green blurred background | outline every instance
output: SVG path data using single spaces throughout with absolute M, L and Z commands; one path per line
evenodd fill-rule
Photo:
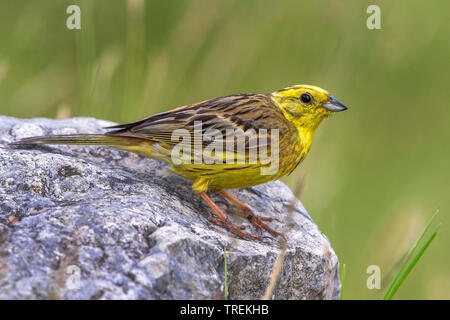
M 450 298 L 450 236 L 448 232 L 450 196 L 450 134 L 449 123 L 450 25 L 448 1 L 339 1 L 186 0 L 158 1 L 55 1 L 22 1 L 0 0 L 0 114 L 21 117 L 50 117 L 89 116 L 121 122 L 131 121 L 174 107 L 232 93 L 249 92 L 267 92 L 294 84 L 304 83 L 317 85 L 330 91 L 351 109 L 325 121 L 318 130 L 309 157 L 286 181 L 293 189 L 299 179 L 304 178 L 304 187 L 301 199 L 312 217 L 330 240 L 341 262 L 347 266 L 344 298 L 379 299 L 383 290 L 368 290 L 366 268 L 371 264 L 380 265 L 383 278 L 389 281 L 389 273 L 406 252 L 436 209 L 441 209 L 438 219 L 444 223 L 437 237 L 395 297 L 409 299 Z M 366 28 L 367 6 L 376 3 L 381 7 L 381 31 Z M 81 30 L 68 30 L 66 7 L 77 3 L 81 8 Z

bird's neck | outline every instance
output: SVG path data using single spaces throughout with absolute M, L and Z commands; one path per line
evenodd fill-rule
M 315 131 L 315 128 L 314 128 L 299 126 L 297 128 L 299 135 L 298 147 L 300 152 L 301 156 L 302 157 L 306 156 L 311 146 Z
M 286 118 L 293 124 L 296 129 L 298 133 L 298 137 L 296 143 L 297 153 L 299 157 L 304 158 L 310 149 L 315 132 L 320 123 L 324 119 L 321 117 L 317 117 L 317 115 L 307 114 L 302 115 L 299 117 L 294 117 L 290 114 L 283 110 Z
M 308 114 L 304 114 L 299 117 L 294 119 L 295 124 L 298 129 L 302 129 L 305 134 L 308 132 L 313 135 L 315 131 L 324 118 L 324 117 L 321 116 L 316 114 L 310 113 L 306 113 Z

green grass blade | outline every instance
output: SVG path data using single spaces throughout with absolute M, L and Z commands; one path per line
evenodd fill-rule
M 422 256 L 436 236 L 438 230 L 440 226 L 440 224 L 439 224 L 435 231 L 432 234 L 429 238 L 424 245 L 415 256 L 409 264 L 406 269 L 401 275 L 398 280 L 392 288 L 389 294 L 386 298 L 386 300 L 391 300 L 394 295 L 397 291 L 398 289 Z
M 341 288 L 340 295 L 339 299 L 342 300 L 343 300 L 344 283 L 345 279 L 345 271 L 346 265 L 344 264 L 342 265 L 341 282 Z
M 403 269 L 404 270 L 415 251 L 432 224 L 434 220 L 439 212 L 439 210 L 437 210 L 430 219 L 426 226 L 417 239 L 402 262 L 397 272 L 394 277 L 391 281 L 382 298 L 383 300 L 387 300 L 391 298 L 399 288 L 398 282 L 401 280 L 400 285 L 406 277 L 407 273 L 405 276 Z M 435 238 L 434 232 L 427 241 L 428 245 Z M 419 252 L 420 256 L 419 259 L 424 252 Z M 418 260 L 414 264 L 409 271 L 411 271 L 412 268 Z M 408 269 L 411 265 L 412 261 L 408 266 Z M 422 249 L 427 250 L 423 246 Z M 418 257 L 417 254 L 414 259 Z M 396 288 L 394 292 L 394 288 Z

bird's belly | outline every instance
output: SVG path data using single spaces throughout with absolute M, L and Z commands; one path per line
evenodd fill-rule
M 240 188 L 253 186 L 265 183 L 279 178 L 285 174 L 283 167 L 277 168 L 277 170 L 272 170 L 272 167 L 257 165 L 220 165 L 216 164 L 210 165 L 197 165 L 189 164 L 191 165 L 175 166 L 171 165 L 170 170 L 174 173 L 193 181 L 200 178 L 207 179 L 208 181 L 208 187 L 213 190 Z
M 264 175 L 260 174 L 260 168 L 254 169 L 247 169 L 243 172 L 239 172 L 240 170 L 233 171 L 229 173 L 224 174 L 220 174 L 214 175 L 211 179 L 209 183 L 209 188 L 213 190 L 241 188 L 253 186 L 265 183 L 270 181 L 275 180 L 280 177 L 277 175 Z
M 263 164 L 259 160 L 255 163 L 232 163 L 234 164 L 219 163 L 208 164 L 202 163 L 183 163 L 176 165 L 172 162 L 168 161 L 168 157 L 162 159 L 169 163 L 171 171 L 190 180 L 195 181 L 198 179 L 205 181 L 205 187 L 214 190 L 240 188 L 253 186 L 265 183 L 279 178 L 292 172 L 303 159 L 309 148 L 302 148 L 302 145 L 297 145 L 296 151 L 280 145 L 280 152 L 279 157 Z

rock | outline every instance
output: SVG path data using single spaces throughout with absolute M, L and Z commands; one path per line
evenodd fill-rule
M 26 149 L 11 149 L 6 143 L 25 137 L 45 134 L 96 133 L 111 123 L 90 118 L 76 118 L 64 120 L 35 119 L 25 120 L 0 116 L 0 299 L 222 299 L 224 295 L 224 247 L 227 248 L 228 282 L 229 299 L 260 299 L 267 287 L 274 264 L 280 252 L 278 240 L 268 239 L 263 242 L 241 240 L 207 220 L 208 207 L 191 191 L 190 182 L 178 176 L 166 174 L 163 163 L 127 152 L 100 146 L 37 146 Z M 288 208 L 293 195 L 283 183 L 275 181 L 260 186 L 230 191 L 261 215 L 281 219 L 269 224 L 277 230 L 285 230 L 288 248 L 280 277 L 273 293 L 273 299 L 337 299 L 339 294 L 338 260 L 327 238 L 320 232 L 299 201 L 290 215 Z M 250 232 L 255 233 L 254 228 L 241 218 L 229 215 L 234 222 L 246 226 Z M 222 208 L 226 208 L 226 202 L 218 196 L 212 195 Z

